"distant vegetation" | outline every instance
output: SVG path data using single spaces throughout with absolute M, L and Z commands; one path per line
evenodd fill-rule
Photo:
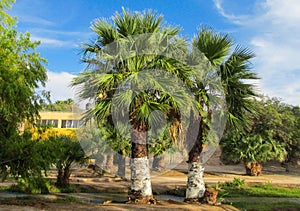
M 70 98 L 66 100 L 60 100 L 56 101 L 53 103 L 43 104 L 42 109 L 44 111 L 58 111 L 71 112 L 79 108 L 77 104 L 75 104 L 73 99 Z
M 258 175 L 261 173 L 263 162 L 271 160 L 278 160 L 286 163 L 286 164 L 291 162 L 296 163 L 300 156 L 300 107 L 289 105 L 282 102 L 276 98 L 272 98 L 262 97 L 261 99 L 253 100 L 253 104 L 256 108 L 256 113 L 248 115 L 251 122 L 248 128 L 244 131 L 228 129 L 221 140 L 222 152 L 222 157 L 225 162 L 231 161 L 236 162 L 244 162 L 246 169 L 246 173 L 250 175 Z

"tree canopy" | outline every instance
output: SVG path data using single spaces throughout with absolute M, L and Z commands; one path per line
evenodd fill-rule
M 44 86 L 47 78 L 46 70 L 44 64 L 47 62 L 35 51 L 40 42 L 31 42 L 29 33 L 22 34 L 17 31 L 16 26 L 16 20 L 6 13 L 6 9 L 9 9 L 14 1 L 10 0 L 0 1 L 0 146 L 0 163 L 1 173 L 5 174 L 9 166 L 14 165 L 18 166 L 18 162 L 28 158 L 22 153 L 22 146 L 31 146 L 35 143 L 29 143 L 30 137 L 25 134 L 20 134 L 20 126 L 25 120 L 33 123 L 38 115 L 38 112 L 41 107 L 42 100 L 40 95 L 34 91 L 39 87 Z M 26 158 L 19 157 L 23 155 Z M 9 169 L 13 171 L 14 167 Z

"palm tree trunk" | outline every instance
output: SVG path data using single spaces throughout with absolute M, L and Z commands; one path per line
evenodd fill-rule
M 104 167 L 105 156 L 101 153 L 100 152 L 98 156 L 100 156 L 96 159 L 95 164 L 101 168 L 102 170 Z
M 125 157 L 124 157 L 122 152 L 118 152 L 120 153 L 116 153 L 116 157 L 115 160 L 117 161 L 117 165 L 118 169 L 117 170 L 117 176 L 123 178 L 125 178 L 126 174 L 126 163 L 125 163 L 126 161 Z
M 58 172 L 56 184 L 58 187 L 62 187 L 63 181 L 63 168 L 62 167 L 58 169 Z
M 204 196 L 205 190 L 205 184 L 203 176 L 204 174 L 204 168 L 200 160 L 201 153 L 202 149 L 202 143 L 197 141 L 189 154 L 188 167 L 188 179 L 187 184 L 186 197 L 185 201 L 191 202 L 195 201 L 199 201 Z
M 69 179 L 71 174 L 70 169 L 70 167 L 65 167 L 64 170 L 63 181 L 63 185 L 62 183 L 63 187 L 68 187 L 69 185 Z
M 191 121 L 190 126 L 188 129 L 187 139 L 196 139 L 193 137 L 197 136 L 197 139 L 189 153 L 188 164 L 188 177 L 185 202 L 195 202 L 202 201 L 200 200 L 204 197 L 205 189 L 205 184 L 203 176 L 204 176 L 204 169 L 203 165 L 201 161 L 201 154 L 203 147 L 202 148 L 203 140 L 203 133 L 202 126 L 203 122 L 201 121 L 200 120 L 199 126 L 199 130 L 196 130 L 198 129 L 193 127 L 198 124 L 193 121 Z
M 132 148 L 131 171 L 131 190 L 129 196 L 130 202 L 144 204 L 149 203 L 153 203 L 155 202 L 153 197 L 150 176 L 150 172 L 148 155 L 147 142 L 147 132 L 142 131 L 134 128 L 131 132 Z
M 114 164 L 113 163 L 114 159 L 114 155 L 113 154 L 110 154 L 106 155 L 106 170 L 111 173 L 113 169 Z
M 250 176 L 259 176 L 262 172 L 262 162 L 252 162 L 250 163 L 245 163 L 246 174 Z
M 161 171 L 165 170 L 166 165 L 165 161 L 164 156 L 154 156 L 153 160 L 152 169 L 156 171 Z

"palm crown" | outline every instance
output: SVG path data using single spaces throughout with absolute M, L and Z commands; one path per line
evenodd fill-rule
M 200 51 L 204 53 L 211 63 L 217 70 L 219 76 L 220 76 L 226 100 L 227 110 L 227 120 L 229 128 L 234 128 L 243 130 L 247 128 L 250 122 L 247 113 L 251 113 L 255 112 L 255 108 L 253 105 L 252 101 L 256 94 L 252 83 L 251 85 L 248 80 L 258 79 L 255 73 L 251 72 L 251 65 L 250 61 L 255 55 L 247 48 L 243 48 L 237 45 L 231 53 L 231 49 L 235 44 L 227 34 L 223 35 L 219 33 L 216 33 L 211 29 L 202 28 L 194 39 L 194 44 Z
M 179 87 L 183 86 L 190 90 L 195 90 L 198 94 L 201 87 L 196 83 L 200 81 L 195 79 L 201 76 L 199 69 L 207 68 L 207 60 L 206 65 L 187 65 L 188 60 L 192 64 L 191 60 L 196 63 L 195 59 L 188 58 L 188 48 L 185 40 L 177 36 L 179 29 L 175 27 L 164 27 L 162 24 L 162 17 L 149 12 L 139 13 L 129 13 L 123 9 L 123 16 L 117 13 L 113 18 L 111 23 L 106 20 L 96 20 L 93 24 L 91 28 L 98 36 L 95 42 L 91 44 L 85 44 L 83 47 L 83 61 L 88 63 L 88 69 L 73 81 L 72 85 L 82 85 L 80 93 L 80 97 L 84 99 L 91 98 L 95 100 L 95 105 L 86 115 L 87 118 L 95 117 L 99 121 L 108 120 L 111 122 L 115 119 L 123 119 L 129 113 L 129 120 L 133 128 L 143 131 L 147 131 L 152 125 L 154 128 L 165 118 L 171 123 L 166 125 L 175 133 L 179 131 L 179 127 L 174 127 L 186 115 L 191 115 L 181 111 L 189 104 L 196 114 L 203 107 L 198 103 L 194 103 L 194 93 L 187 93 L 185 89 Z M 160 111 L 159 115 L 151 115 L 154 111 Z M 121 122 L 123 129 L 127 122 Z M 170 135 L 171 138 L 176 139 L 176 135 Z

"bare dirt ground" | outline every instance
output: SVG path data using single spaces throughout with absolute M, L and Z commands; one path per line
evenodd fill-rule
M 77 185 L 85 185 L 90 188 L 97 190 L 97 193 L 60 194 L 56 194 L 56 197 L 65 196 L 73 196 L 82 199 L 81 202 L 60 203 L 38 198 L 28 200 L 24 200 L 17 198 L 6 198 L 0 192 L 0 210 L 72 210 L 209 210 L 217 211 L 220 210 L 230 210 L 234 211 L 238 209 L 228 205 L 213 206 L 207 205 L 193 205 L 185 203 L 173 197 L 168 198 L 170 195 L 160 195 L 165 193 L 169 190 L 175 190 L 178 188 L 185 188 L 187 176 L 186 174 L 187 168 L 185 162 L 173 169 L 162 173 L 152 172 L 152 178 L 153 192 L 159 194 L 155 197 L 161 200 L 155 205 L 138 205 L 125 203 L 128 189 L 130 185 L 130 181 L 125 181 L 115 177 L 108 175 L 100 178 L 92 175 L 91 172 L 84 168 L 74 171 L 71 177 L 71 183 Z M 265 165 L 263 175 L 256 177 L 251 177 L 244 174 L 245 171 L 243 165 L 217 165 L 208 164 L 205 168 L 205 182 L 208 184 L 214 184 L 218 182 L 231 181 L 237 177 L 244 180 L 248 183 L 263 183 L 270 182 L 277 185 L 292 187 L 300 187 L 300 167 L 291 168 L 287 173 L 285 168 L 281 167 L 279 163 L 272 162 Z M 0 185 L 9 185 L 7 182 Z

